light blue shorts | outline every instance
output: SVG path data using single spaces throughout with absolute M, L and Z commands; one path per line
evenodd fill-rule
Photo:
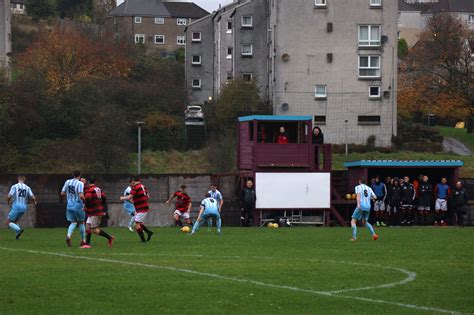
M 19 205 L 13 204 L 11 209 L 8 215 L 8 220 L 11 222 L 16 222 L 21 219 L 22 216 L 26 213 L 27 209 L 27 207 L 23 205 Z
M 133 216 L 135 212 L 135 210 L 134 205 L 128 202 L 127 202 L 125 203 L 124 203 L 123 207 L 124 211 L 130 215 L 131 216 Z
M 70 205 L 69 203 L 66 211 L 66 215 L 67 221 L 71 222 L 84 221 L 85 219 L 85 213 L 83 209 L 83 204 L 81 203 L 78 203 Z
M 209 219 L 210 218 L 220 219 L 220 213 L 218 212 L 208 212 L 204 211 L 202 215 L 202 219 L 205 221 Z
M 368 221 L 370 213 L 370 210 L 365 210 L 357 208 L 356 208 L 353 213 L 352 218 L 358 220 L 363 220 Z

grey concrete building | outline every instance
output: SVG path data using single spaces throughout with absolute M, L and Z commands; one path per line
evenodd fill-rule
M 392 135 L 396 135 L 396 98 L 397 22 L 398 2 L 386 0 L 249 0 L 237 1 L 188 26 L 187 31 L 188 39 L 200 31 L 203 41 L 199 46 L 188 41 L 186 55 L 186 72 L 190 103 L 199 104 L 218 95 L 226 80 L 239 76 L 256 81 L 263 97 L 272 102 L 274 115 L 311 115 L 324 132 L 328 143 L 366 143 L 368 137 L 374 135 L 378 146 L 390 146 Z M 194 55 L 202 55 L 202 66 L 192 64 Z M 212 50 L 208 48 L 212 37 L 214 44 Z M 252 28 L 248 31 L 245 27 L 251 21 Z M 246 56 L 251 50 L 251 59 Z M 213 33 L 206 34 L 212 27 Z
M 157 0 L 127 0 L 109 12 L 106 18 L 106 27 L 118 36 L 125 37 L 137 44 L 144 44 L 150 49 L 155 49 L 167 53 L 172 52 L 181 47 L 185 48 L 186 40 L 184 32 L 187 25 L 193 21 L 203 17 L 210 13 L 195 4 L 190 2 L 177 2 Z
M 7 69 L 7 75 L 9 74 L 10 64 L 10 57 L 9 57 L 11 50 L 11 13 L 10 0 L 0 0 L 0 68 Z
M 399 16 L 398 20 L 399 34 L 399 38 L 405 38 L 409 46 L 410 47 L 414 46 L 418 40 L 418 36 L 425 26 L 428 19 L 434 15 L 442 13 L 452 13 L 457 15 L 474 29 L 474 0 L 398 0 L 399 4 Z

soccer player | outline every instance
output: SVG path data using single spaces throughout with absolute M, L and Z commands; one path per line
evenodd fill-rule
M 189 226 L 192 227 L 192 222 L 190 216 L 190 212 L 192 205 L 190 196 L 186 193 L 186 185 L 180 185 L 180 190 L 175 192 L 165 203 L 168 204 L 176 197 L 176 202 L 174 214 L 175 226 L 179 226 L 182 227 L 181 216 Z
M 385 212 L 385 201 L 387 194 L 387 189 L 385 184 L 380 181 L 380 177 L 376 176 L 375 180 L 371 187 L 375 194 L 377 198 L 377 199 L 374 203 L 374 209 L 376 217 L 376 226 L 380 228 L 381 225 L 385 227 L 386 223 L 384 222 Z
M 433 191 L 432 185 L 427 181 L 429 180 L 428 176 L 424 175 L 420 184 L 418 188 L 418 209 L 420 217 L 419 221 L 419 225 L 427 225 L 427 216 L 431 209 L 431 206 Z
M 218 204 L 218 209 L 220 213 L 222 210 L 222 206 L 224 202 L 221 192 L 218 189 L 217 191 L 217 186 L 214 182 L 210 185 L 210 189 L 212 189 L 208 192 L 212 198 L 216 200 Z M 212 218 L 211 216 L 208 220 L 208 230 L 210 230 L 212 226 Z
M 106 196 L 102 189 L 97 186 L 95 178 L 90 178 L 88 187 L 85 191 L 85 201 L 87 217 L 86 226 L 86 244 L 81 248 L 90 248 L 91 240 L 92 233 L 103 237 L 107 239 L 109 248 L 111 248 L 113 244 L 115 237 L 110 235 L 104 231 L 100 227 L 102 217 L 106 215 Z
M 221 225 L 222 223 L 217 200 L 211 198 L 210 194 L 207 193 L 201 203 L 198 217 L 193 227 L 191 234 L 192 235 L 198 231 L 202 222 L 206 221 L 211 217 L 216 219 L 217 229 L 218 234 L 221 234 Z
M 403 178 L 402 193 L 402 204 L 400 208 L 401 210 L 402 220 L 401 225 L 409 225 L 413 224 L 414 220 L 414 203 L 416 196 L 416 191 L 414 185 L 410 183 L 410 179 L 407 175 Z
M 132 201 L 134 205 L 136 214 L 134 219 L 135 223 L 135 228 L 142 242 L 146 242 L 151 240 L 151 238 L 154 233 L 150 230 L 144 225 L 144 221 L 149 211 L 149 203 L 148 205 L 149 197 L 148 190 L 140 181 L 140 177 L 137 175 L 133 177 L 131 185 L 131 190 L 129 196 L 121 196 L 120 200 L 124 201 L 127 200 Z M 143 232 L 147 232 L 147 238 L 146 240 Z
M 435 220 L 434 225 L 438 225 L 438 221 L 440 221 L 439 224 L 443 226 L 446 225 L 445 219 L 446 213 L 448 209 L 447 205 L 447 201 L 450 197 L 451 193 L 451 189 L 447 183 L 447 178 L 443 177 L 440 183 L 435 186 L 435 190 L 434 192 L 437 199 L 435 205 L 436 216 Z
M 30 187 L 25 184 L 26 177 L 20 175 L 17 179 L 18 179 L 18 183 L 12 186 L 7 197 L 7 203 L 9 207 L 12 201 L 12 206 L 8 216 L 7 222 L 9 227 L 15 231 L 16 235 L 16 239 L 18 240 L 24 231 L 19 225 L 18 222 L 25 213 L 26 213 L 28 205 L 30 199 L 32 199 L 35 205 L 38 203 Z
M 399 221 L 400 209 L 402 197 L 402 191 L 401 184 L 403 181 L 396 177 L 395 177 L 389 191 L 389 203 L 391 219 L 391 225 L 397 226 L 400 222 Z
M 84 193 L 84 184 L 81 180 L 81 172 L 77 170 L 73 172 L 73 178 L 66 181 L 61 191 L 61 196 L 67 196 L 67 200 L 66 217 L 70 223 L 67 234 L 66 240 L 67 246 L 71 247 L 71 238 L 75 228 L 78 224 L 81 236 L 81 242 L 80 246 L 86 245 L 86 235 L 84 221 L 85 220 L 84 203 L 85 198 Z
M 136 214 L 134 205 L 133 205 L 132 201 L 129 200 L 125 200 L 123 206 L 124 211 L 131 216 L 131 219 L 128 225 L 128 229 L 132 232 L 133 232 L 134 218 Z M 129 180 L 129 185 L 125 190 L 123 194 L 124 197 L 126 197 L 131 194 L 130 193 L 132 189 L 131 185 L 132 181 L 132 179 Z
M 366 181 L 364 177 L 359 178 L 359 185 L 355 187 L 355 192 L 357 196 L 357 206 L 353 213 L 351 223 L 352 233 L 352 237 L 351 241 L 356 241 L 357 237 L 357 221 L 361 221 L 369 230 L 372 236 L 372 240 L 377 240 L 378 236 L 375 232 L 372 226 L 368 221 L 370 213 L 371 205 L 371 199 L 376 200 L 377 198 L 375 194 L 371 188 L 366 185 Z

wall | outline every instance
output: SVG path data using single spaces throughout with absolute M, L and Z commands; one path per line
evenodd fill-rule
M 10 0 L 0 0 L 0 68 L 4 67 L 9 68 L 10 59 L 6 54 L 11 52 L 11 17 L 10 4 Z
M 235 193 L 238 182 L 236 176 L 228 176 L 215 178 L 209 175 L 176 176 L 172 175 L 142 175 L 142 181 L 150 191 L 150 206 L 151 210 L 146 220 L 147 224 L 151 226 L 173 226 L 172 216 L 174 211 L 173 207 L 174 203 L 168 205 L 164 203 L 175 190 L 182 184 L 187 185 L 189 194 L 193 202 L 193 217 L 197 217 L 197 212 L 201 201 L 208 190 L 211 182 L 216 182 L 224 197 L 223 218 L 223 225 L 239 225 L 240 211 L 235 198 Z M 66 175 L 32 175 L 27 177 L 27 183 L 32 189 L 38 200 L 38 207 L 30 205 L 27 214 L 21 219 L 20 224 L 24 227 L 64 227 L 68 225 L 65 219 L 65 204 L 59 194 L 63 184 L 70 176 Z M 119 199 L 128 184 L 128 175 L 108 175 L 98 177 L 98 185 L 106 192 L 109 208 L 110 219 L 107 226 L 126 226 L 130 218 L 123 210 L 122 203 Z M 9 210 L 6 203 L 6 197 L 10 188 L 16 181 L 16 176 L 2 175 L 0 179 L 0 223 L 2 227 L 6 227 L 6 221 Z

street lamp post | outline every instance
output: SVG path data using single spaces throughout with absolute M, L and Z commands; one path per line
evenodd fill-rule
M 136 122 L 138 129 L 138 142 L 137 167 L 137 174 L 140 174 L 141 172 L 141 133 L 141 129 L 145 122 L 138 121 Z

